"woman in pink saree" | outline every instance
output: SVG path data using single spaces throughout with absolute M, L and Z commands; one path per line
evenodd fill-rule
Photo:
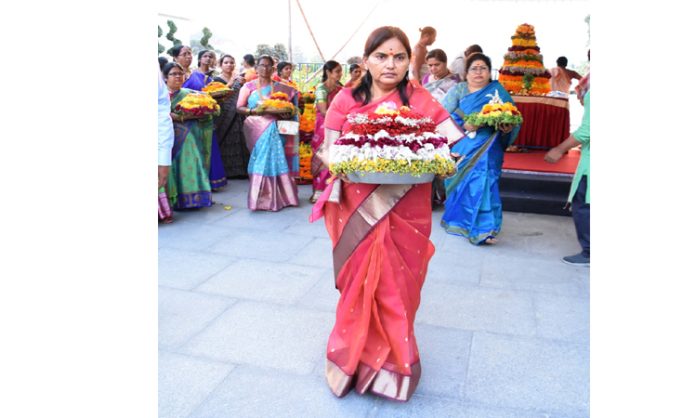
M 324 217 L 333 246 L 335 284 L 341 294 L 336 311 L 336 321 L 327 346 L 326 376 L 330 388 L 337 397 L 345 396 L 353 387 L 360 394 L 367 392 L 399 401 L 407 401 L 415 390 L 421 374 L 420 359 L 413 326 L 429 261 L 435 250 L 430 239 L 432 212 L 430 201 L 431 184 L 380 184 L 348 183 L 344 178 L 336 180 L 332 178 L 313 209 L 310 221 Z M 436 100 L 423 88 L 408 81 L 407 73 L 411 51 L 408 39 L 400 28 L 386 26 L 374 30 L 366 42 L 363 59 L 368 71 L 357 88 L 340 90 L 330 107 L 325 120 L 326 136 L 319 155 L 328 167 L 328 148 L 348 127 L 347 114 L 373 112 L 381 103 L 392 102 L 398 106 L 407 105 L 432 119 L 438 126 L 438 131 L 452 141 L 461 139 L 463 134 Z
M 317 112 L 316 111 L 315 130 L 311 143 L 312 151 L 316 153 L 321 146 L 324 140 L 324 121 L 327 110 L 334 98 L 341 89 L 340 80 L 343 74 L 341 65 L 337 61 L 329 60 L 324 64 L 323 69 L 322 82 L 317 87 L 315 91 L 316 100 L 315 100 Z M 326 182 L 330 176 L 328 168 L 322 164 L 315 154 L 312 159 L 313 193 L 310 199 L 310 203 L 315 203 L 323 191 L 326 187 Z

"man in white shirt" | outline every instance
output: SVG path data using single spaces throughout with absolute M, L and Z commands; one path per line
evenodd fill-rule
M 158 188 L 163 187 L 166 183 L 171 163 L 171 152 L 174 141 L 174 134 L 173 123 L 170 114 L 171 105 L 170 101 L 169 92 L 163 79 L 162 73 L 158 71 L 159 88 L 158 89 Z

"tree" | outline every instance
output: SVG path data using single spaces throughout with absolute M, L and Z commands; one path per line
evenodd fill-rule
M 262 55 L 268 55 L 273 56 L 274 54 L 274 50 L 267 44 L 258 44 L 256 48 L 255 57 L 258 57 L 257 58 Z
M 173 46 L 180 45 L 182 42 L 178 39 L 174 37 L 174 35 L 178 29 L 175 24 L 172 20 L 167 20 L 167 24 L 169 28 L 169 32 L 167 33 L 166 38 L 172 42 Z M 170 50 L 171 52 L 171 47 Z
M 163 54 L 161 53 L 165 51 L 165 48 L 158 40 L 158 55 Z M 160 26 L 158 24 L 158 38 L 160 38 L 163 34 L 163 32 Z
M 206 49 L 211 50 L 215 50 L 213 49 L 215 48 L 208 43 L 209 39 L 212 37 L 212 33 L 207 27 L 203 27 L 203 36 L 200 41 L 201 46 Z
M 278 43 L 273 46 L 273 56 L 277 57 L 279 61 L 287 61 L 288 59 L 288 54 L 284 44 L 280 43 Z

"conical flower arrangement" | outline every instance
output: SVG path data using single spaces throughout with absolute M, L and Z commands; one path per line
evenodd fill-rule
M 515 33 L 512 37 L 512 45 L 504 57 L 504 64 L 500 71 L 498 80 L 510 94 L 543 96 L 551 91 L 550 82 L 551 75 L 543 64 L 543 59 L 536 41 L 534 26 L 525 23 L 518 26 Z

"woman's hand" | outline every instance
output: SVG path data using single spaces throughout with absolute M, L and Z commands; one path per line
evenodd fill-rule
M 512 131 L 513 127 L 513 125 L 511 124 L 501 123 L 498 127 L 499 130 L 505 134 L 509 133 Z
M 559 161 L 562 157 L 564 153 L 557 147 L 553 147 L 555 148 L 550 149 L 544 157 L 544 160 L 549 163 L 555 163 Z
M 478 126 L 474 125 L 472 125 L 467 122 L 467 123 L 464 124 L 463 127 L 467 132 L 475 132 L 478 128 Z

